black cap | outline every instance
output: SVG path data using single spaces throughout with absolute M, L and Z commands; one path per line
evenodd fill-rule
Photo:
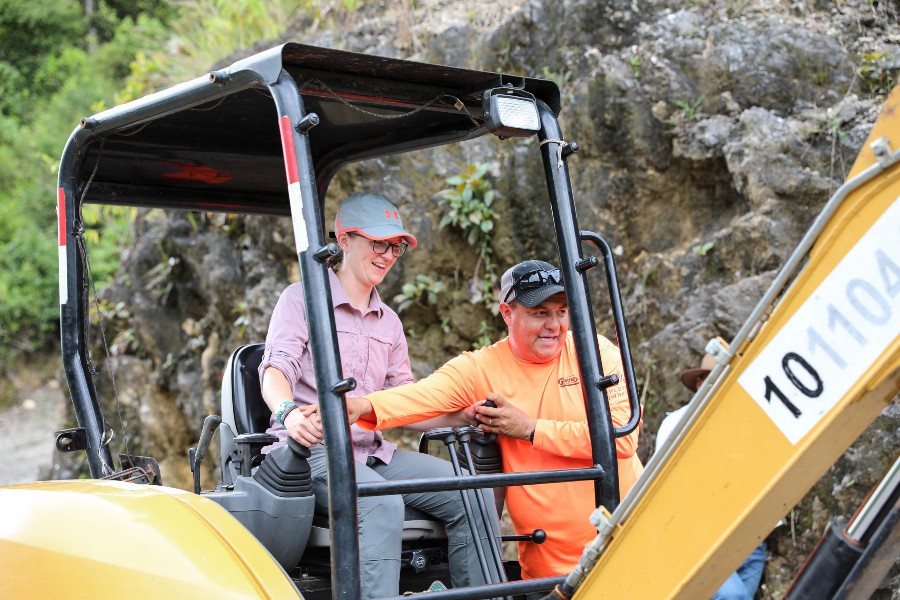
M 513 266 L 504 273 L 501 279 L 501 289 L 498 299 L 500 303 L 507 303 L 514 300 L 529 308 L 536 306 L 551 296 L 565 291 L 559 269 L 547 262 L 535 260 L 528 260 Z

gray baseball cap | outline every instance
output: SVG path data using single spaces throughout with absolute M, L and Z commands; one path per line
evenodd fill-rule
M 501 303 L 507 303 L 514 300 L 529 308 L 536 306 L 552 296 L 565 291 L 560 270 L 551 264 L 543 261 L 529 260 L 520 263 L 507 270 L 501 278 L 501 290 L 497 300 Z
M 402 236 L 407 244 L 412 247 L 417 247 L 417 239 L 404 228 L 397 207 L 385 198 L 375 194 L 365 193 L 351 195 L 342 202 L 337 212 L 335 220 L 335 230 L 336 234 L 343 232 L 354 232 L 370 239 L 381 240 Z

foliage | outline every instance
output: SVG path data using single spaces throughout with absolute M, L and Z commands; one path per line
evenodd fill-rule
M 568 69 L 564 69 L 559 71 L 553 71 L 546 67 L 542 67 L 542 77 L 545 79 L 549 79 L 555 83 L 562 93 L 568 85 L 573 75 L 572 71 Z
M 243 339 L 246 333 L 247 328 L 250 323 L 250 318 L 248 306 L 245 301 L 241 301 L 238 306 L 233 312 L 237 317 L 233 322 L 234 326 L 238 327 L 238 339 Z
M 445 285 L 442 281 L 434 279 L 428 275 L 418 274 L 413 282 L 408 282 L 402 285 L 401 292 L 394 297 L 394 302 L 397 303 L 397 313 L 402 312 L 415 303 L 421 303 L 425 301 L 429 304 L 436 304 L 438 300 L 438 295 L 445 291 Z
M 42 347 L 55 331 L 58 320 L 58 277 L 55 226 L 51 209 L 38 214 L 21 210 L 24 204 L 22 196 L 36 192 L 33 187 L 15 190 L 15 196 L 0 192 L 0 295 L 3 299 L 3 308 L 0 314 L 0 358 L 12 351 L 30 352 Z
M 894 78 L 889 67 L 891 57 L 887 52 L 881 51 L 874 51 L 863 54 L 858 72 L 867 89 L 868 93 L 875 95 L 883 95 L 889 93 L 894 84 Z
M 439 224 L 439 229 L 451 224 L 461 230 L 469 244 L 475 246 L 485 246 L 489 238 L 488 234 L 494 229 L 494 213 L 491 207 L 495 194 L 489 181 L 485 177 L 490 167 L 485 164 L 469 164 L 463 172 L 447 179 L 446 183 L 452 186 L 438 192 L 439 202 L 447 208 Z
M 639 56 L 631 56 L 628 60 L 629 64 L 632 68 L 633 77 L 637 80 L 640 76 L 640 70 L 641 62 Z
M 488 346 L 492 344 L 491 332 L 491 328 L 486 321 L 483 320 L 479 322 L 479 336 L 477 340 L 472 343 L 472 348 L 476 350 L 482 347 Z
M 98 0 L 93 3 L 68 0 L 41 3 L 0 0 L 0 231 L 0 291 L 4 300 L 0 318 L 0 355 L 11 350 L 33 350 L 46 344 L 58 331 L 58 261 L 55 212 L 57 162 L 68 137 L 82 117 L 147 94 L 180 80 L 193 78 L 236 49 L 248 47 L 258 40 L 276 38 L 295 12 L 327 5 L 321 0 L 178 0 Z M 85 205 L 82 212 L 84 235 L 96 288 L 102 287 L 118 270 L 119 252 L 128 239 L 134 210 Z M 175 266 L 166 264 L 159 276 L 164 277 Z
M 692 252 L 699 256 L 705 256 L 711 251 L 714 246 L 715 242 L 714 241 L 710 241 L 702 244 L 698 244 L 692 247 Z
M 283 33 L 285 25 L 303 13 L 319 18 L 328 4 L 322 0 L 181 0 L 178 4 L 178 18 L 172 22 L 173 38 L 171 48 L 159 48 L 156 53 L 146 57 L 149 62 L 165 66 L 163 71 L 176 81 L 191 79 L 199 75 L 198 70 L 209 69 L 237 50 L 249 48 L 259 41 L 274 40 Z
M 684 121 L 695 121 L 699 120 L 700 116 L 699 110 L 703 100 L 702 97 L 691 103 L 681 100 L 673 100 L 672 103 L 680 110 L 682 119 Z M 673 124 L 675 120 L 673 117 Z
M 469 287 L 471 302 L 476 303 L 485 299 L 492 305 L 490 291 L 496 279 L 495 266 L 492 259 L 491 241 L 495 215 L 492 205 L 496 195 L 491 183 L 486 177 L 489 170 L 488 164 L 468 164 L 460 174 L 450 177 L 445 182 L 451 186 L 438 192 L 439 203 L 445 207 L 445 213 L 439 224 L 440 229 L 450 224 L 461 231 L 469 244 L 475 247 L 479 255 Z M 480 278 L 479 269 L 484 262 L 484 276 Z
M 90 114 L 112 101 L 139 47 L 159 43 L 164 26 L 154 15 L 166 13 L 162 0 L 145 0 L 138 3 L 154 14 L 135 14 L 131 4 L 123 2 L 118 7 L 99 1 L 93 14 L 84 14 L 82 2 L 70 0 L 48 3 L 23 3 L 0 0 L 0 191 L 0 208 L 4 216 L 0 225 L 0 243 L 4 250 L 0 259 L 0 287 L 4 300 L 0 321 L 0 353 L 11 350 L 32 350 L 42 347 L 54 337 L 59 320 L 57 226 L 55 215 L 57 162 L 68 137 L 83 116 Z M 86 239 L 95 283 L 99 288 L 117 271 L 120 248 L 129 231 L 130 214 L 123 209 L 112 210 L 100 224 L 98 208 L 87 207 L 83 212 Z

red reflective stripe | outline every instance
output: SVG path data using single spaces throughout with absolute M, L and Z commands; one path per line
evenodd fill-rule
M 288 184 L 299 183 L 299 176 L 297 166 L 296 156 L 293 138 L 293 130 L 288 116 L 282 116 L 279 120 L 279 125 Z
M 57 196 L 58 196 L 57 214 L 58 220 L 58 243 L 60 247 L 66 247 L 66 224 L 65 201 L 65 193 L 63 188 L 58 188 Z

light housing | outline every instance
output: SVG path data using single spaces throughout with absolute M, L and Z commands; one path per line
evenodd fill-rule
M 536 101 L 533 95 L 525 91 L 511 88 L 495 88 L 485 92 L 483 96 L 484 123 L 485 129 L 503 139 L 510 137 L 528 137 L 537 133 L 540 129 L 540 121 Z

